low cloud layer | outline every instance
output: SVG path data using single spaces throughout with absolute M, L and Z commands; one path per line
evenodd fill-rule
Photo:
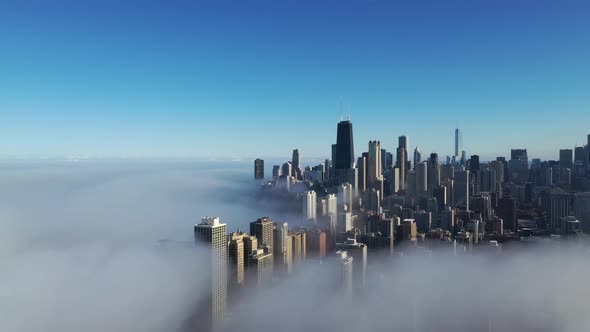
M 215 165 L 198 163 L 134 162 L 38 163 L 5 164 L 0 170 L 0 298 L 0 331 L 174 331 L 180 328 L 204 290 L 203 272 L 198 263 L 202 257 L 192 244 L 192 225 L 205 215 L 223 213 L 224 220 L 234 227 L 245 224 L 256 216 L 253 210 L 234 204 L 230 190 L 242 191 L 245 175 L 230 165 Z
M 0 170 L 0 289 L 0 331 L 178 331 L 208 290 L 199 263 L 203 252 L 192 246 L 192 226 L 204 215 L 219 215 L 231 231 L 238 228 L 246 229 L 249 222 L 263 214 L 281 220 L 268 206 L 255 206 L 251 199 L 251 164 L 221 164 L 178 162 L 132 162 L 42 163 L 5 164 Z M 475 256 L 459 257 L 417 256 L 397 257 L 389 261 L 370 260 L 366 291 L 352 299 L 330 287 L 338 276 L 325 272 L 325 266 L 310 261 L 296 267 L 293 277 L 278 282 L 270 289 L 246 293 L 238 300 L 231 299 L 231 319 L 226 329 L 232 331 L 299 331 L 303 330 L 376 331 L 590 331 L 590 320 L 585 313 L 590 297 L 590 269 L 587 246 L 583 244 L 557 250 L 552 246 L 534 246 L 525 252 L 492 258 Z

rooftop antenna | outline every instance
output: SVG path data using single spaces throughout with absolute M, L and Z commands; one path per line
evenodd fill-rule
M 342 97 L 340 97 L 340 121 L 342 121 Z
M 348 113 L 347 120 L 350 121 L 350 103 L 348 103 Z

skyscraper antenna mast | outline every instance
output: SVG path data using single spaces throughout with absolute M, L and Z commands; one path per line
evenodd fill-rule
M 340 97 L 340 121 L 342 121 L 342 97 Z
M 350 121 L 350 103 L 348 103 L 348 113 L 347 120 Z

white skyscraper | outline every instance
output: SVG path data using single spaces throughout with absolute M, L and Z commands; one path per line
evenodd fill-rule
M 337 198 L 335 194 L 328 194 L 326 197 L 322 198 L 321 203 L 321 208 L 320 210 L 321 216 L 325 216 L 331 214 L 337 215 Z
M 369 147 L 367 169 L 368 187 L 373 188 L 380 190 L 379 186 L 379 182 L 382 178 L 382 165 L 381 146 L 379 141 L 369 141 Z
M 337 198 L 338 206 L 338 212 L 340 212 L 344 211 L 344 206 L 348 207 L 347 208 L 347 211 L 352 211 L 352 203 L 354 194 L 352 185 L 348 183 L 344 183 L 338 187 L 338 200 Z
M 307 191 L 302 194 L 301 198 L 303 219 L 307 220 L 316 220 L 317 207 L 316 194 L 314 191 Z
M 459 159 L 460 154 L 462 151 L 462 136 L 461 132 L 459 128 L 456 128 L 455 131 L 455 153 L 454 155 L 456 160 Z
M 219 217 L 204 217 L 200 224 L 194 225 L 194 235 L 197 242 L 205 245 L 210 250 L 210 261 L 202 269 L 208 271 L 211 284 L 210 303 L 209 309 L 211 314 L 209 325 L 213 328 L 220 326 L 224 318 L 227 306 L 227 255 L 228 251 L 227 246 L 227 225 L 220 223 Z

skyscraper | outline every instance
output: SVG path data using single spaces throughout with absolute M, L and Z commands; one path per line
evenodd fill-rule
M 367 183 L 366 185 L 367 179 L 367 169 L 366 164 L 367 166 L 367 161 L 365 157 L 363 156 L 364 157 L 360 157 L 357 159 L 358 179 L 358 192 L 362 192 L 366 190 Z
M 288 234 L 288 223 L 284 222 L 273 222 L 273 241 L 274 245 L 273 249 L 274 263 L 274 268 L 282 272 L 291 273 L 292 271 L 292 264 L 291 239 Z
M 547 223 L 551 231 L 556 234 L 561 234 L 561 224 L 562 218 L 570 215 L 570 194 L 566 192 L 561 189 L 553 189 L 548 194 L 547 217 Z
M 407 136 L 403 135 L 398 137 L 398 147 L 402 147 L 403 148 L 407 151 L 409 150 L 409 140 Z
M 333 260 L 338 268 L 338 275 L 339 279 L 337 282 L 338 288 L 346 294 L 348 295 L 352 295 L 353 287 L 353 258 L 348 256 L 347 251 L 340 250 L 335 253 L 336 254 L 334 260 Z
M 428 181 L 427 179 L 428 175 L 427 172 L 428 168 L 426 162 L 420 162 L 420 163 L 416 165 L 416 194 L 419 195 L 424 195 L 426 194 L 428 190 L 427 185 Z
M 197 242 L 206 245 L 210 255 L 209 267 L 203 270 L 208 271 L 211 284 L 211 289 L 209 305 L 210 315 L 210 321 L 203 325 L 213 328 L 219 327 L 223 321 L 227 306 L 227 240 L 226 236 L 227 226 L 221 223 L 218 217 L 204 217 L 200 224 L 194 225 L 194 235 Z
M 269 287 L 272 281 L 274 266 L 274 260 L 273 255 L 271 249 L 267 246 L 263 246 L 265 247 L 254 250 L 249 256 L 249 273 L 252 275 L 248 277 L 249 283 L 255 279 L 257 287 Z
M 259 247 L 268 246 L 269 248 L 273 248 L 273 224 L 270 218 L 266 217 L 262 217 L 250 223 L 250 234 L 257 238 Z M 253 250 L 258 248 L 252 248 Z
M 517 230 L 516 204 L 516 200 L 511 197 L 503 197 L 498 200 L 498 205 L 496 211 L 497 216 L 503 220 L 503 225 L 504 229 L 510 230 L 515 233 Z
M 292 172 L 293 172 L 292 176 L 293 176 L 297 179 L 301 179 L 301 173 L 300 156 L 299 149 L 294 149 L 292 155 Z
M 367 169 L 368 187 L 378 189 L 376 190 L 381 190 L 380 186 L 378 183 L 382 178 L 381 146 L 379 141 L 369 141 L 369 156 L 367 164 Z
M 456 128 L 455 131 L 455 153 L 454 155 L 456 160 L 459 159 L 460 155 L 460 153 L 462 150 L 462 136 L 461 132 L 459 128 Z
M 309 190 L 311 191 L 306 191 L 301 195 L 302 213 L 304 220 L 309 220 L 316 221 L 317 205 L 317 200 L 315 191 Z
M 352 123 L 348 120 L 344 121 L 339 121 L 337 129 L 337 139 L 335 155 L 335 160 L 334 165 L 336 172 L 340 172 L 345 173 L 349 169 L 353 168 L 354 160 L 353 128 Z
M 414 161 L 413 159 L 414 168 L 414 170 L 416 166 L 420 161 L 421 163 L 421 153 L 418 147 L 416 147 L 414 151 Z
M 428 192 L 431 193 L 433 192 L 434 188 L 440 186 L 440 182 L 441 177 L 440 172 L 440 166 L 437 153 L 431 153 L 429 160 L 428 158 L 427 182 Z
M 229 258 L 231 263 L 230 273 L 228 274 L 230 277 L 229 284 L 233 286 L 243 286 L 245 277 L 244 276 L 244 266 L 245 268 L 244 259 L 248 257 L 245 254 L 243 237 L 248 235 L 240 232 L 233 232 L 228 237 L 228 250 Z
M 254 162 L 254 173 L 255 179 L 264 179 L 264 160 L 260 159 L 256 159 Z
M 402 147 L 398 147 L 396 151 L 397 153 L 396 167 L 399 169 L 399 190 L 405 190 L 406 176 L 406 150 Z
M 367 247 L 365 244 L 357 242 L 355 238 L 347 239 L 342 243 L 336 243 L 336 250 L 342 251 L 346 251 L 348 254 L 348 256 L 353 258 L 353 281 L 356 287 L 362 287 L 365 285 L 367 265 Z
M 455 207 L 458 205 L 465 206 L 466 209 L 469 210 L 469 200 L 470 196 L 469 183 L 469 170 L 456 170 L 455 173 L 454 185 L 454 189 L 453 200 L 454 198 L 453 207 Z
M 528 181 L 528 158 L 526 149 L 511 149 L 511 158 L 509 164 L 510 180 L 518 184 L 521 184 Z
M 559 165 L 560 169 L 573 169 L 573 153 L 572 149 L 560 149 L 559 154 Z

